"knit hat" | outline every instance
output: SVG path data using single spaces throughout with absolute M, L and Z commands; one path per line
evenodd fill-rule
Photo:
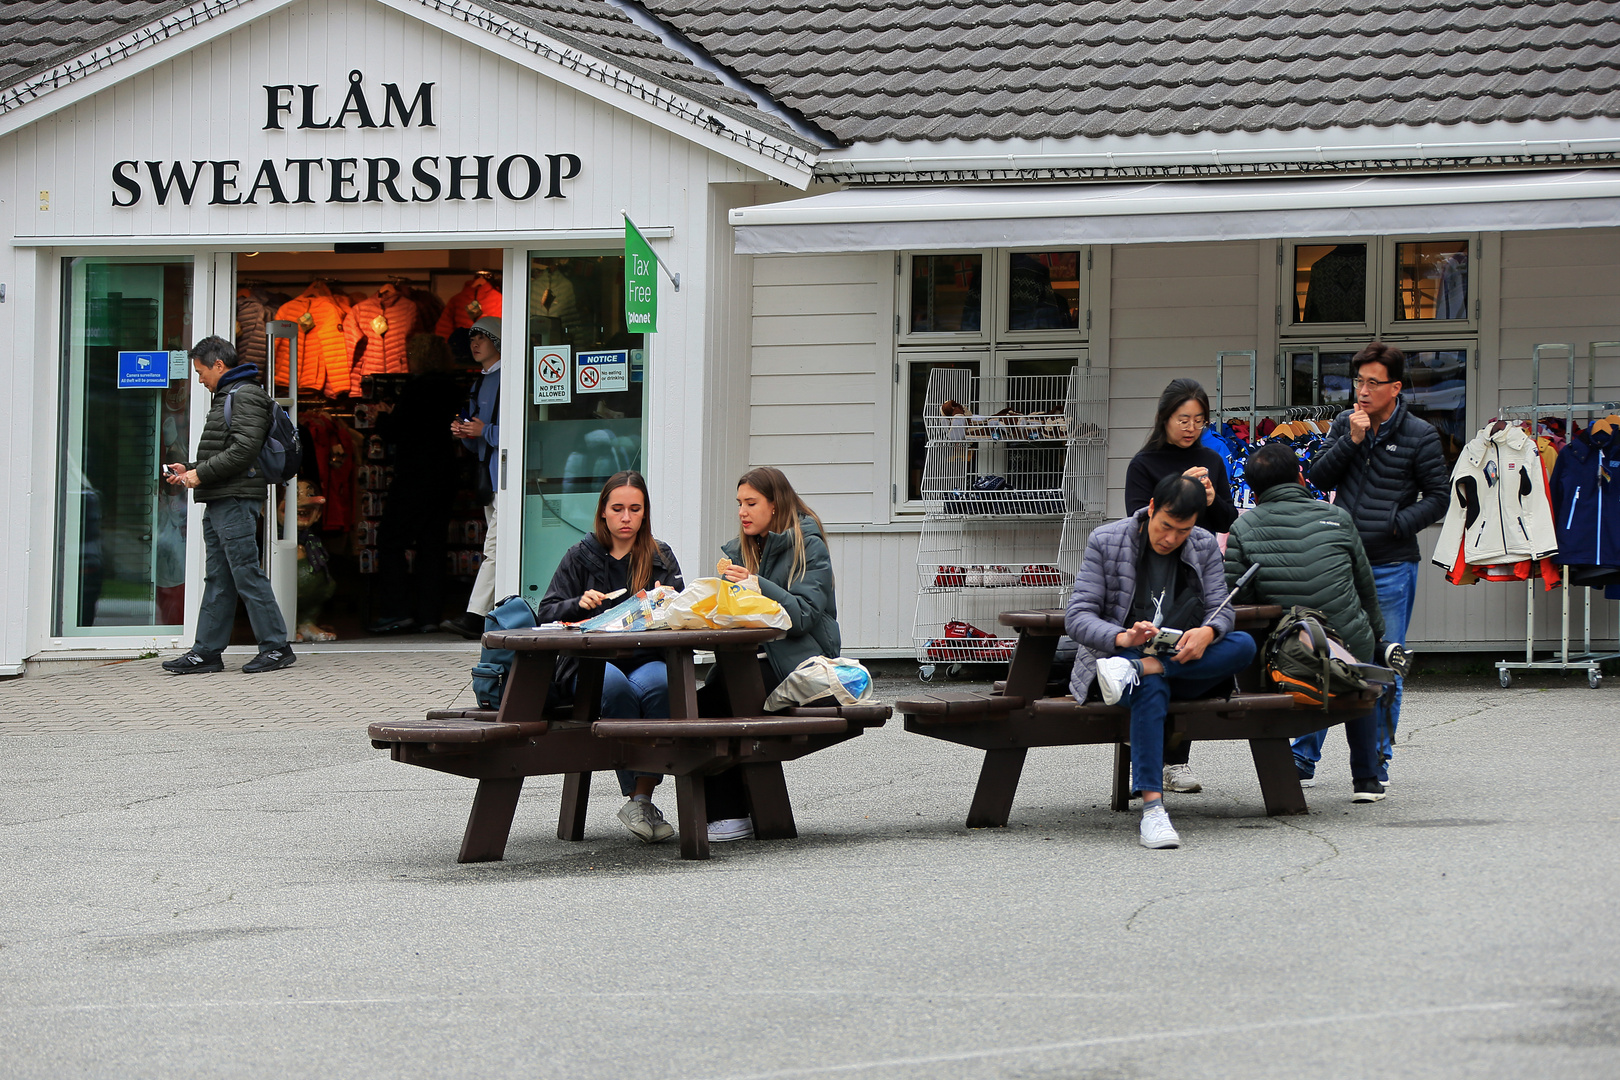
M 470 334 L 479 334 L 489 338 L 499 351 L 501 344 L 501 322 L 499 317 L 493 316 L 483 316 L 475 321 L 470 329 Z

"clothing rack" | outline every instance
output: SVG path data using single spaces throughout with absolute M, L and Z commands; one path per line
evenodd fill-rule
M 1588 366 L 1587 402 L 1575 402 L 1576 349 L 1572 343 L 1542 343 L 1532 348 L 1532 387 L 1530 404 L 1502 408 L 1497 415 L 1502 419 L 1527 419 L 1533 424 L 1539 416 L 1559 412 L 1565 413 L 1565 438 L 1573 438 L 1573 422 L 1576 415 L 1620 412 L 1620 401 L 1594 401 L 1598 355 L 1600 349 L 1620 347 L 1620 342 L 1590 342 L 1587 350 Z M 1534 658 L 1536 577 L 1527 581 L 1525 661 L 1501 661 L 1496 664 L 1501 688 L 1511 687 L 1513 670 L 1548 670 L 1564 672 L 1574 669 L 1586 669 L 1589 687 L 1597 689 L 1601 684 L 1603 662 L 1620 658 L 1620 652 L 1598 654 L 1592 651 L 1592 588 L 1584 587 L 1583 651 L 1572 655 L 1570 651 L 1570 594 L 1569 567 L 1565 565 L 1562 571 L 1561 645 L 1554 658 L 1539 661 Z M 1544 353 L 1554 353 L 1563 351 L 1568 366 L 1565 402 L 1541 403 L 1541 361 Z
M 1212 426 L 1220 423 L 1233 413 L 1240 417 L 1245 414 L 1249 417 L 1249 427 L 1251 432 L 1255 430 L 1259 415 L 1256 400 L 1257 352 L 1253 350 L 1218 351 L 1216 358 L 1215 394 L 1209 422 Z M 1236 410 L 1228 410 L 1225 406 L 1224 374 L 1228 358 L 1246 359 L 1248 363 L 1247 406 Z

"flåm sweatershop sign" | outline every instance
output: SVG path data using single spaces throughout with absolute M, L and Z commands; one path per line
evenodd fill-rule
M 579 176 L 583 161 L 573 153 L 520 154 L 498 155 L 422 155 L 410 161 L 390 156 L 263 158 L 255 165 L 242 159 L 122 160 L 112 166 L 112 205 L 122 208 L 137 206 L 149 193 L 161 207 L 173 200 L 189 207 L 198 199 L 206 205 L 493 201 L 496 195 L 519 203 L 544 192 L 543 198 L 567 198 L 562 184 Z M 366 95 L 361 71 L 349 72 L 349 89 L 335 117 L 319 108 L 319 84 L 266 85 L 265 131 L 323 131 L 361 129 L 434 128 L 433 82 L 421 82 L 408 104 L 397 83 L 382 83 L 381 109 Z

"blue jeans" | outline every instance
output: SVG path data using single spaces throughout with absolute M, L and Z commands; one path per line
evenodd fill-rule
M 1373 565 L 1372 572 L 1385 628 L 1384 641 L 1405 644 L 1415 600 L 1419 562 Z M 1380 699 L 1373 713 L 1376 729 L 1377 753 L 1376 778 L 1382 782 L 1388 778 L 1388 764 L 1392 755 L 1402 696 L 1402 680 L 1397 678 L 1393 692 Z M 1301 737 L 1293 743 L 1296 764 L 1303 775 L 1312 776 L 1320 759 L 1326 730 Z M 1347 737 L 1352 734 L 1347 725 Z
M 261 564 L 258 540 L 264 504 L 263 499 L 219 498 L 204 504 L 203 525 L 206 561 L 205 587 L 200 605 L 194 650 L 202 655 L 217 656 L 228 646 L 235 620 L 238 596 L 244 602 L 260 653 L 287 647 L 287 630 L 282 614 Z
M 1165 733 L 1169 701 L 1198 698 L 1229 684 L 1233 676 L 1252 662 L 1257 645 L 1249 634 L 1236 630 L 1211 644 L 1198 660 L 1186 663 L 1160 658 L 1165 670 L 1163 674 L 1143 675 L 1138 685 L 1121 698 L 1120 704 L 1131 710 L 1132 789 L 1139 792 L 1162 792 Z M 1141 649 L 1122 650 L 1118 655 L 1134 659 L 1143 656 Z
M 653 660 L 636 667 L 627 675 L 612 662 L 604 664 L 601 716 L 614 719 L 669 718 L 667 667 L 663 660 Z M 628 797 L 634 794 L 636 777 L 653 776 L 656 784 L 662 780 L 663 774 L 622 770 L 616 770 L 623 796 Z

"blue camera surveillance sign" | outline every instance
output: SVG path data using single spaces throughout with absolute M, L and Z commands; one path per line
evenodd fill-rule
M 117 385 L 119 389 L 140 388 L 153 388 L 166 389 L 170 380 L 170 354 L 166 351 L 159 352 L 121 351 L 117 354 Z

